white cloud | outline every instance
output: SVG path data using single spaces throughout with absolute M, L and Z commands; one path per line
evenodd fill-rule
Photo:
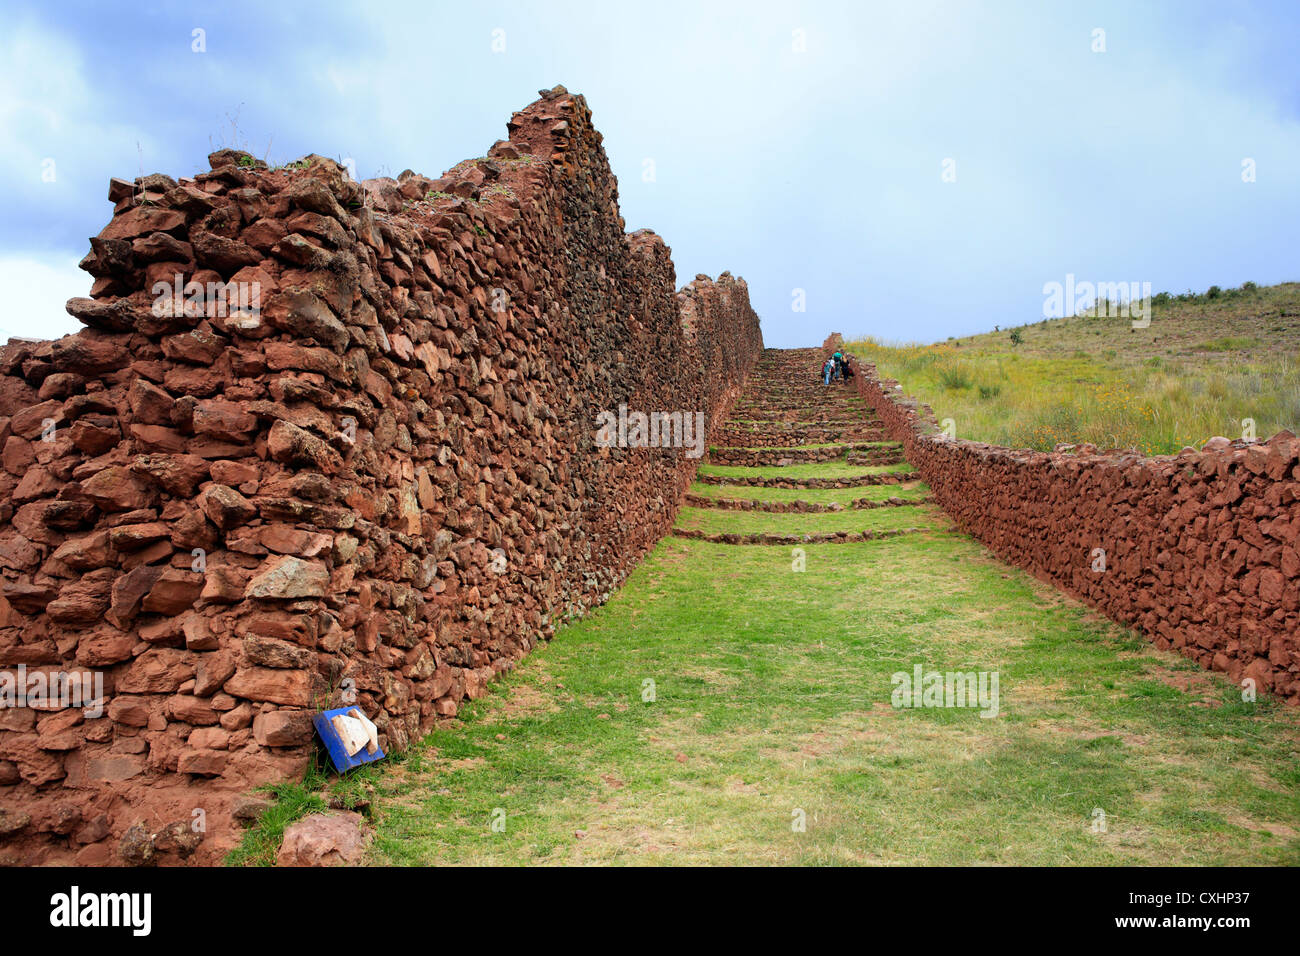
M 64 305 L 69 298 L 88 295 L 91 278 L 77 267 L 80 257 L 72 254 L 51 254 L 42 256 L 0 255 L 0 288 L 5 289 L 5 306 L 0 312 L 0 338 L 20 337 L 42 339 L 54 339 L 79 330 L 83 326 L 65 311 Z
M 0 132 L 7 144 L 1 169 L 10 184 L 22 184 L 30 188 L 40 184 L 41 162 L 44 157 L 63 158 L 60 147 L 76 134 L 97 102 L 83 77 L 81 57 L 75 45 L 33 23 L 19 23 L 0 40 L 0 59 L 6 66 L 0 73 Z

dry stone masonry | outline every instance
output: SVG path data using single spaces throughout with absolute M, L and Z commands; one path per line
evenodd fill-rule
M 721 486 L 718 496 L 687 492 L 686 504 L 697 510 L 811 514 L 901 507 L 916 515 L 931 499 L 921 496 L 852 499 L 847 503 L 821 503 L 802 500 L 769 500 L 765 494 L 730 498 L 740 489 L 852 489 L 889 484 L 912 487 L 919 480 L 912 470 L 880 471 L 885 467 L 904 464 L 900 443 L 886 440 L 883 424 L 839 381 L 829 386 L 820 382 L 821 353 L 818 349 L 765 350 L 731 409 L 731 416 L 712 432 L 728 443 L 710 446 L 705 464 L 731 470 L 702 472 L 695 479 L 702 485 Z M 727 544 L 760 545 L 792 545 L 863 542 L 922 532 L 924 528 L 880 529 L 788 533 L 772 532 L 710 531 L 679 526 L 671 532 L 677 537 Z M 783 477 L 779 471 L 790 466 L 859 466 L 855 473 L 833 478 L 815 476 Z
M 850 356 L 858 389 L 930 487 L 935 500 L 967 531 L 1004 559 L 1067 591 L 1118 621 L 1138 628 L 1163 649 L 1175 649 L 1208 667 L 1300 704 L 1300 439 L 1286 431 L 1260 443 L 1213 438 L 1199 451 L 1190 448 L 1176 456 L 1148 458 L 1131 453 L 1100 453 L 1092 445 L 1049 454 L 944 438 L 930 409 L 903 395 L 898 382 L 879 379 L 874 366 Z M 824 355 L 843 346 L 838 333 L 824 343 Z
M 114 213 L 81 265 L 95 278 L 90 294 L 67 305 L 88 328 L 54 342 L 13 341 L 0 351 L 0 675 L 85 675 L 102 680 L 101 706 L 0 709 L 0 854 L 7 862 L 212 862 L 238 837 L 235 822 L 265 806 L 249 789 L 302 773 L 312 749 L 312 710 L 355 703 L 379 725 L 385 750 L 399 751 L 552 633 L 556 623 L 604 600 L 671 525 L 697 464 L 675 448 L 596 448 L 595 415 L 616 407 L 701 411 L 711 427 L 735 397 L 763 345 L 743 280 L 699 277 L 678 293 L 669 248 L 649 230 L 625 234 L 612 174 L 585 100 L 558 87 L 510 119 L 508 139 L 435 180 L 411 173 L 356 184 L 337 163 L 315 156 L 276 170 L 232 149 L 210 155 L 211 170 L 186 181 L 155 175 L 110 184 Z

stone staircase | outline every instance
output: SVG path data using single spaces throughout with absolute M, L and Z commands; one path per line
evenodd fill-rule
M 858 542 L 931 530 L 942 517 L 904 458 L 900 443 L 889 440 L 873 411 L 844 382 L 821 383 L 822 357 L 821 349 L 767 350 L 763 354 L 729 416 L 709 437 L 710 446 L 673 532 L 674 536 L 730 544 L 779 544 L 825 542 Z M 898 518 L 911 515 L 924 519 L 917 527 L 901 524 Z

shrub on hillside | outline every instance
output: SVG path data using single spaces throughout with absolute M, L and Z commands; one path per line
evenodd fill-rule
M 944 389 L 952 391 L 969 389 L 972 385 L 973 381 L 968 371 L 962 366 L 955 365 L 939 369 L 938 374 L 938 382 Z

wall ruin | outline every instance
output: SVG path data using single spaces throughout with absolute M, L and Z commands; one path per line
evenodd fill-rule
M 87 329 L 53 342 L 14 341 L 0 350 L 0 674 L 99 674 L 103 707 L 0 708 L 0 855 L 12 863 L 212 862 L 238 838 L 233 816 L 249 788 L 301 774 L 312 750 L 312 711 L 354 700 L 379 724 L 385 749 L 398 752 L 551 634 L 559 621 L 603 601 L 671 525 L 697 464 L 676 449 L 596 447 L 594 417 L 604 409 L 701 410 L 710 426 L 735 396 L 763 345 L 743 280 L 699 277 L 678 293 L 669 248 L 649 230 L 625 234 L 612 174 L 585 100 L 558 87 L 510 119 L 509 138 L 436 180 L 413 174 L 356 184 L 338 163 L 315 156 L 276 170 L 236 150 L 214 152 L 210 171 L 180 182 L 158 174 L 109 185 L 115 212 L 81 265 L 95 277 L 90 296 L 67 304 Z

